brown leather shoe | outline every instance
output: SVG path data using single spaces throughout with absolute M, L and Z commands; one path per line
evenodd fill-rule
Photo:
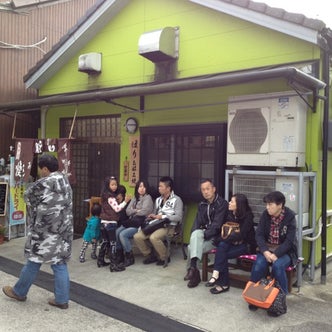
M 190 280 L 191 280 L 194 274 L 195 268 L 192 267 L 188 269 L 187 272 L 187 273 L 184 278 L 185 281 Z
M 48 302 L 48 304 L 56 307 L 62 309 L 68 309 L 68 303 L 59 304 L 55 302 L 55 299 L 49 299 Z
M 4 286 L 2 289 L 5 295 L 18 301 L 26 301 L 27 297 L 26 296 L 22 297 L 19 296 L 15 294 L 12 287 L 10 286 Z
M 198 286 L 198 285 L 201 281 L 200 273 L 198 269 L 195 269 L 193 273 L 193 276 L 189 281 L 187 285 L 189 288 L 193 288 L 197 286 Z

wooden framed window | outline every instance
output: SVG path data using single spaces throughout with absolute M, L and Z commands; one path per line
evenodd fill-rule
M 156 197 L 158 194 L 158 186 L 159 178 L 163 176 L 170 176 L 174 179 L 175 191 L 184 201 L 198 201 L 201 199 L 200 190 L 200 183 L 203 178 L 211 178 L 216 184 L 219 193 L 223 195 L 226 157 L 227 129 L 226 124 L 212 124 L 210 125 L 197 125 L 183 126 L 163 127 L 141 128 L 141 136 L 142 140 L 141 149 L 141 177 L 147 179 L 154 192 Z

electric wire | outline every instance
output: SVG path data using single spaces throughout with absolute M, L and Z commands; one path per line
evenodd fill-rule
M 13 44 L 2 41 L 0 41 L 0 48 L 7 49 L 15 49 L 24 50 L 32 48 L 35 48 L 39 50 L 43 53 L 46 54 L 46 50 L 45 52 L 41 47 L 38 46 L 40 45 L 45 42 L 46 42 L 47 38 L 48 37 L 43 37 L 45 38 L 38 42 L 33 44 L 23 45 L 17 44 Z

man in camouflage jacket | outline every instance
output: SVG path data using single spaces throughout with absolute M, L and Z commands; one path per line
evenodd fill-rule
M 28 223 L 28 234 L 24 252 L 27 262 L 21 272 L 20 277 L 14 287 L 6 286 L 2 288 L 6 295 L 19 301 L 25 301 L 28 292 L 38 273 L 42 263 L 50 263 L 54 274 L 54 290 L 55 298 L 48 301 L 49 304 L 62 309 L 68 309 L 70 280 L 66 264 L 71 255 L 73 235 L 72 192 L 68 179 L 62 173 L 58 172 L 58 161 L 54 156 L 46 154 L 39 158 L 38 166 L 40 170 L 41 178 L 29 186 L 24 194 L 29 216 Z

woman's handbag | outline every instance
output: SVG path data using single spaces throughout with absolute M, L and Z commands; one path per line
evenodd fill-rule
M 165 219 L 156 219 L 150 220 L 152 219 L 146 219 L 143 224 L 141 228 L 143 233 L 146 235 L 150 235 L 151 234 L 158 229 L 163 228 L 171 221 L 167 218 L 163 218 Z
M 126 227 L 124 228 L 129 228 L 133 227 L 138 228 L 142 226 L 146 217 L 144 216 L 140 216 L 136 215 L 131 217 L 126 220 L 122 221 L 122 226 Z
M 231 222 L 229 221 L 225 223 L 224 223 L 221 228 L 221 237 L 224 241 L 225 240 L 231 237 L 231 236 L 234 237 L 234 235 L 240 234 L 240 227 L 239 223 L 235 222 Z
M 248 281 L 242 295 L 246 302 L 255 306 L 266 309 L 270 308 L 272 304 L 278 296 L 279 292 L 279 288 L 275 287 L 275 279 L 262 278 L 260 281 L 256 282 Z

